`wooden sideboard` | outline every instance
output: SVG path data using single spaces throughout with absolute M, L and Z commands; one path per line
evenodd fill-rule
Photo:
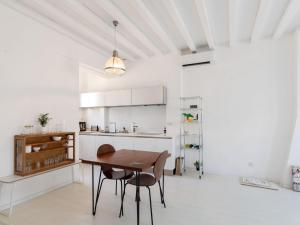
M 14 142 L 14 170 L 15 175 L 25 176 L 44 171 L 69 164 L 75 162 L 75 132 L 60 132 L 58 133 L 35 134 L 25 135 L 15 135 Z M 34 151 L 33 148 L 38 147 L 41 149 L 38 151 Z M 61 140 L 54 140 L 54 137 L 61 137 Z

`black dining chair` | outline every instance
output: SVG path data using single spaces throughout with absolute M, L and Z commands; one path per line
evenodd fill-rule
M 149 195 L 150 206 L 151 220 L 151 224 L 153 225 L 152 201 L 151 197 L 151 193 L 150 186 L 154 186 L 157 182 L 159 185 L 160 192 L 161 198 L 161 202 L 164 206 L 166 209 L 166 206 L 164 198 L 164 194 L 162 189 L 160 180 L 163 174 L 166 161 L 169 155 L 168 156 L 168 151 L 163 151 L 160 155 L 156 161 L 154 166 L 153 169 L 153 174 L 147 173 L 140 173 L 139 178 L 139 187 L 145 187 L 148 189 Z M 123 205 L 126 188 L 128 184 L 132 185 L 137 186 L 137 182 L 136 177 L 131 177 L 133 178 L 128 179 L 124 186 L 124 188 L 122 196 L 121 206 L 120 210 L 119 217 L 124 214 L 123 211 Z M 140 199 L 136 199 L 137 202 Z
M 124 170 L 115 170 L 110 166 L 101 166 L 100 171 L 96 198 L 95 213 L 96 213 L 97 204 L 98 202 L 103 183 L 104 180 L 115 180 L 116 184 L 115 189 L 115 193 L 117 196 L 117 182 L 120 181 L 121 186 L 120 191 L 121 189 L 121 197 L 122 199 L 122 195 L 125 185 L 125 181 L 133 177 L 134 173 L 130 171 Z M 116 151 L 114 147 L 112 145 L 108 144 L 102 144 L 98 149 L 97 153 L 97 157 L 100 157 L 106 154 L 112 153 Z M 101 181 L 102 174 L 103 172 L 104 177 Z M 124 188 L 123 185 L 123 181 L 124 183 Z

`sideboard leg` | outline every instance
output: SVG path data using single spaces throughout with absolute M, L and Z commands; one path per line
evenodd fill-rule
M 15 182 L 11 184 L 10 200 L 10 202 L 9 215 L 8 215 L 9 217 L 10 219 L 13 213 L 14 201 L 14 193 L 16 185 L 16 182 Z

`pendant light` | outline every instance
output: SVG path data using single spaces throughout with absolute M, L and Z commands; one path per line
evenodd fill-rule
M 114 28 L 115 26 L 114 40 L 115 50 L 113 50 L 113 53 L 111 58 L 109 58 L 105 64 L 104 71 L 110 74 L 117 75 L 121 75 L 125 73 L 126 71 L 126 69 L 123 61 L 118 55 L 118 51 L 116 50 L 117 46 L 116 37 L 116 29 L 118 25 L 118 21 L 114 20 L 113 22 Z

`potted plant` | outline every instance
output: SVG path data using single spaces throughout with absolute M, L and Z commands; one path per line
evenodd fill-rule
M 194 162 L 194 165 L 197 171 L 201 170 L 200 169 L 200 164 L 198 160 Z
M 187 122 L 192 122 L 193 121 L 193 117 L 195 117 L 190 113 L 183 113 L 183 115 L 186 119 Z
M 46 131 L 46 127 L 49 122 L 52 118 L 49 117 L 49 113 L 44 113 L 43 115 L 43 113 L 39 115 L 38 120 L 39 123 L 42 129 L 42 133 L 46 133 L 47 129 Z

